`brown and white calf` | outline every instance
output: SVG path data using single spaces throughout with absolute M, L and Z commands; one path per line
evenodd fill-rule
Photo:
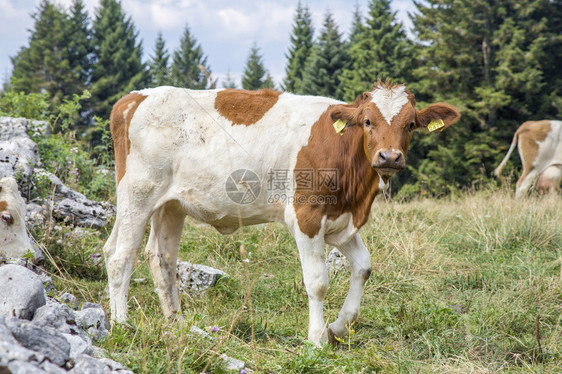
M 21 258 L 29 251 L 33 251 L 33 244 L 27 233 L 25 223 L 26 205 L 19 192 L 16 180 L 12 177 L 0 178 L 0 257 L 7 258 Z
M 500 177 L 503 170 L 512 152 L 517 144 L 523 169 L 521 175 L 516 184 L 516 198 L 520 198 L 526 195 L 535 180 L 538 178 L 536 186 L 539 192 L 551 192 L 558 189 L 562 180 L 562 121 L 546 120 L 540 121 L 527 121 L 520 126 L 515 133 L 510 147 L 505 157 L 494 171 L 495 176 Z
M 270 90 L 250 91 L 228 89 L 199 91 L 168 87 L 162 87 L 130 93 L 115 104 L 111 116 L 111 130 L 114 139 L 117 183 L 117 214 L 114 228 L 104 248 L 108 272 L 112 323 L 126 320 L 129 280 L 148 220 L 153 219 L 146 254 L 164 314 L 168 318 L 175 318 L 180 309 L 175 279 L 175 271 L 181 234 L 186 214 L 213 226 L 221 233 L 232 233 L 241 226 L 275 221 L 285 223 L 293 234 L 299 251 L 305 285 L 309 300 L 309 339 L 318 345 L 333 336 L 343 337 L 347 332 L 346 325 L 357 319 L 364 285 L 371 273 L 370 256 L 358 232 L 368 219 L 374 198 L 394 173 L 405 168 L 406 155 L 413 131 L 436 121 L 444 128 L 456 121 L 460 115 L 452 106 L 443 103 L 433 104 L 420 111 L 416 110 L 414 96 L 404 86 L 378 82 L 371 92 L 366 92 L 351 105 L 325 97 L 302 96 Z M 328 274 L 325 263 L 324 243 L 336 246 L 351 262 L 351 282 L 347 297 L 336 321 L 326 327 L 323 315 L 323 303 L 328 287 Z

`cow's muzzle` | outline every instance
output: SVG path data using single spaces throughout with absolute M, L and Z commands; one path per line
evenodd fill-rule
M 383 175 L 392 175 L 401 170 L 405 169 L 405 158 L 402 152 L 397 150 L 391 149 L 381 149 L 375 153 L 372 163 L 372 167 L 379 170 Z

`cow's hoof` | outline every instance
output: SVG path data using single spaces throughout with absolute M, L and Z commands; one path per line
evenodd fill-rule
M 328 342 L 333 346 L 335 346 L 339 344 L 340 342 L 335 333 L 329 328 L 328 329 Z

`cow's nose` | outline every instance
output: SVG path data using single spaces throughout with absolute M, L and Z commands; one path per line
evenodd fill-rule
M 388 163 L 389 164 L 394 164 L 399 163 L 402 157 L 402 153 L 393 151 L 391 152 L 385 151 L 383 151 L 379 153 L 379 162 L 382 164 Z
M 375 154 L 372 165 L 373 168 L 384 169 L 394 169 L 399 170 L 405 168 L 405 162 L 404 157 L 402 152 L 397 150 L 391 149 L 382 149 Z

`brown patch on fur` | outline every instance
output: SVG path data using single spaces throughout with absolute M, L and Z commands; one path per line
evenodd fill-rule
M 117 184 L 119 184 L 126 171 L 126 159 L 130 149 L 129 129 L 130 123 L 137 108 L 144 100 L 147 97 L 138 93 L 130 93 L 119 100 L 113 107 L 110 118 L 110 130 L 112 135 L 115 157 Z
M 332 112 L 338 109 L 331 106 L 312 127 L 308 144 L 301 149 L 297 156 L 295 171 L 312 169 L 316 172 L 321 169 L 336 170 L 336 190 L 332 191 L 326 186 L 311 190 L 301 181 L 297 180 L 294 206 L 300 230 L 311 238 L 319 232 L 323 215 L 332 220 L 347 212 L 353 212 L 353 222 L 355 227 L 361 227 L 368 219 L 371 205 L 378 191 L 378 175 L 371 167 L 363 149 L 363 129 L 359 126 L 352 126 L 346 129 L 343 137 L 335 132 L 333 127 Z M 332 196 L 336 198 L 336 204 L 311 203 L 313 195 L 327 197 Z M 318 177 L 315 172 L 314 178 Z
M 0 201 L 0 211 L 3 211 L 7 209 L 8 205 L 6 201 Z
M 263 89 L 256 91 L 229 89 L 219 91 L 215 100 L 215 107 L 221 115 L 231 121 L 233 125 L 243 125 L 248 126 L 257 122 L 276 104 L 281 93 L 271 89 Z
M 533 164 L 537 158 L 539 151 L 539 143 L 544 141 L 550 132 L 551 130 L 551 125 L 549 120 L 544 120 L 540 121 L 528 121 L 522 124 L 515 133 L 514 137 L 518 137 L 518 147 L 523 169 L 522 173 L 517 183 L 518 186 L 533 169 L 534 169 Z

